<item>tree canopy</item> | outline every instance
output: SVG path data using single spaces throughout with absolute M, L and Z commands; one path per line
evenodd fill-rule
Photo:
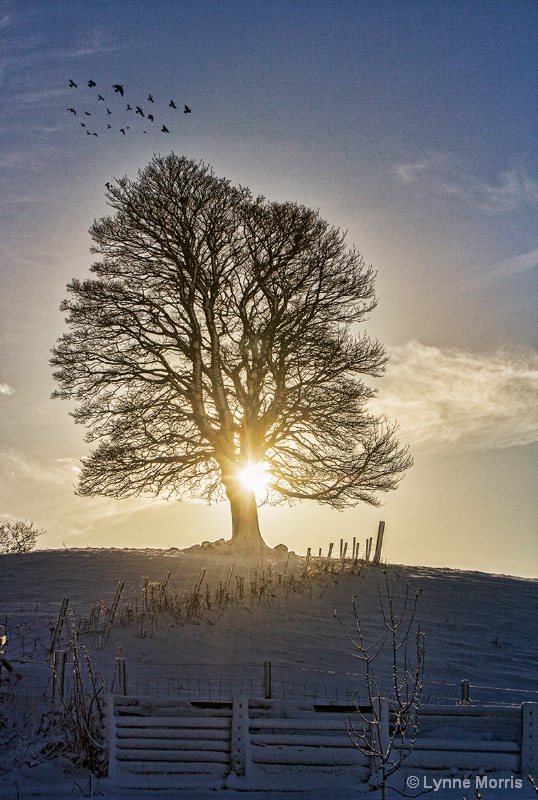
M 67 286 L 70 297 L 61 304 L 70 330 L 59 339 L 51 361 L 59 387 L 54 396 L 77 401 L 73 419 L 87 428 L 87 440 L 97 445 L 84 462 L 77 492 L 83 495 L 129 496 L 146 493 L 231 501 L 232 542 L 251 548 L 262 547 L 254 492 L 244 487 L 240 477 L 247 466 L 262 464 L 267 474 L 266 502 L 311 499 L 339 509 L 361 502 L 378 505 L 377 493 L 393 489 L 412 462 L 406 448 L 399 447 L 394 426 L 368 412 L 367 403 L 375 392 L 363 382 L 362 375 L 381 376 L 387 359 L 381 345 L 355 329 L 375 307 L 374 273 L 355 249 L 347 247 L 344 234 L 321 219 L 318 212 L 292 202 L 270 202 L 215 175 L 209 166 L 174 155 L 154 158 L 134 181 L 124 177 L 107 186 L 107 200 L 115 213 L 94 222 L 91 233 L 99 260 L 90 268 L 95 278 L 73 281 Z

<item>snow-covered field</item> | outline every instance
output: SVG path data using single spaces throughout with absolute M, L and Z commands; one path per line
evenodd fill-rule
M 47 650 L 63 597 L 79 623 L 88 618 L 92 607 L 102 600 L 109 608 L 120 580 L 125 583 L 117 615 L 125 620 L 128 600 L 137 612 L 135 622 L 113 627 L 110 635 L 86 634 L 78 640 L 87 647 L 93 666 L 103 674 L 106 691 L 111 689 L 119 646 L 126 663 L 128 691 L 218 700 L 226 699 L 239 689 L 260 696 L 266 660 L 271 662 L 274 691 L 277 696 L 321 702 L 341 701 L 354 696 L 366 699 L 357 651 L 344 631 L 355 632 L 352 608 L 353 595 L 368 637 L 374 642 L 382 633 L 378 589 L 385 579 L 381 567 L 328 574 L 320 578 L 299 581 L 305 563 L 291 558 L 285 572 L 297 574 L 297 591 L 279 588 L 277 577 L 285 568 L 285 555 L 269 572 L 255 562 L 242 562 L 221 549 L 180 551 L 94 549 L 46 551 L 0 557 L 0 622 L 6 625 L 9 638 L 6 654 L 18 673 L 18 679 L 2 671 L 4 701 L 0 710 L 0 794 L 1 798 L 78 797 L 91 794 L 87 770 L 75 769 L 64 755 L 54 760 L 44 760 L 40 747 L 47 740 L 38 727 L 44 707 L 39 693 L 51 672 Z M 513 704 L 538 700 L 538 581 L 504 576 L 421 567 L 389 566 L 389 582 L 395 578 L 399 598 L 408 582 L 412 592 L 419 591 L 417 619 L 426 633 L 426 685 L 422 701 L 456 704 L 461 696 L 461 680 L 469 680 L 472 703 Z M 144 578 L 162 582 L 168 577 L 167 592 L 185 592 L 200 581 L 200 595 L 210 597 L 210 606 L 194 622 L 164 614 L 142 616 Z M 522 787 L 481 789 L 483 799 L 537 797 L 526 779 Z M 222 797 L 280 798 L 268 782 L 265 792 L 222 791 Z M 474 784 L 466 793 L 456 789 L 430 790 L 431 797 L 475 798 Z M 215 791 L 189 789 L 169 796 L 204 799 L 217 796 Z M 224 606 L 215 604 L 215 591 L 226 582 L 234 598 Z M 95 783 L 93 793 L 124 798 L 101 780 Z M 327 795 L 299 789 L 291 797 L 321 798 Z M 383 661 L 378 668 L 383 680 L 389 680 L 390 660 Z M 366 788 L 359 787 L 332 797 L 347 800 Z M 264 584 L 266 589 L 250 595 L 250 587 Z M 163 796 L 152 792 L 136 796 Z

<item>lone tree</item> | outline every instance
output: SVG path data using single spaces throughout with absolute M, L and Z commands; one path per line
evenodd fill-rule
M 125 177 L 107 186 L 107 200 L 116 213 L 94 222 L 90 231 L 100 260 L 91 267 L 96 279 L 74 280 L 67 287 L 72 298 L 61 303 L 71 331 L 60 338 L 51 359 L 60 388 L 52 396 L 76 400 L 75 421 L 88 427 L 87 441 L 99 444 L 83 462 L 78 494 L 123 497 L 145 493 L 202 498 L 208 502 L 228 498 L 231 507 L 232 543 L 250 551 L 266 548 L 260 534 L 253 476 L 265 476 L 264 500 L 271 503 L 309 498 L 341 510 L 362 501 L 377 506 L 376 492 L 392 490 L 411 463 L 407 450 L 399 446 L 391 424 L 366 412 L 366 403 L 375 393 L 362 382 L 360 375 L 380 376 L 387 361 L 381 344 L 351 329 L 375 307 L 374 276 L 358 252 L 345 246 L 345 235 L 322 220 L 317 212 L 296 204 L 270 202 L 215 175 L 209 166 L 174 155 L 154 158 L 134 182 Z
M 46 531 L 33 528 L 33 522 L 21 521 L 10 522 L 6 520 L 0 520 L 0 554 L 17 553 L 27 553 L 34 549 L 36 545 L 38 536 L 42 535 Z

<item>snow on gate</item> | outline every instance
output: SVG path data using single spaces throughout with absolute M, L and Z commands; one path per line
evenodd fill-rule
M 110 696 L 108 702 L 109 740 L 110 746 L 109 779 L 113 785 L 129 788 L 185 788 L 197 786 L 267 786 L 268 779 L 274 789 L 295 785 L 330 786 L 368 780 L 370 774 L 367 760 L 351 742 L 346 730 L 346 715 L 358 715 L 353 708 L 322 706 L 276 700 L 263 700 L 238 696 L 230 703 Z
M 360 727 L 360 716 L 353 706 L 333 706 L 236 696 L 232 702 L 208 702 L 158 698 L 108 696 L 108 711 L 110 758 L 109 779 L 113 785 L 132 789 L 141 788 L 236 787 L 284 789 L 297 787 L 338 788 L 368 781 L 370 774 L 370 762 L 354 745 L 347 734 L 346 719 L 355 717 L 354 727 Z M 484 771 L 504 770 L 525 775 L 538 769 L 538 703 L 525 703 L 520 706 L 422 706 L 419 732 L 413 751 L 405 762 L 406 767 L 425 770 L 448 769 Z

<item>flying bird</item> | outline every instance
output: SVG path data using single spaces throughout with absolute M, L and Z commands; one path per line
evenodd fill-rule
M 123 135 L 127 135 L 125 133 L 125 129 L 121 128 L 120 131 Z
M 100 94 L 98 94 L 98 98 L 99 100 L 104 102 L 105 100 L 105 98 Z
M 161 131 L 161 132 L 165 133 L 169 133 L 169 131 L 165 125 L 163 125 Z
M 98 134 L 95 132 L 93 132 L 92 135 L 98 137 Z
M 184 113 L 191 113 L 191 108 L 189 108 L 186 104 L 184 107 Z
M 86 127 L 85 123 L 80 123 L 81 127 L 87 128 Z
M 112 113 L 107 107 L 107 114 L 111 114 Z
M 132 108 L 128 103 L 127 106 L 127 110 L 132 110 Z
M 170 100 L 169 107 L 174 108 L 172 109 L 177 109 L 177 107 L 173 100 Z
M 111 125 L 109 124 L 107 124 L 107 129 L 111 129 Z
M 136 114 L 139 114 L 144 117 L 144 113 L 142 109 L 138 106 L 136 106 Z
M 70 109 L 66 109 L 70 112 L 76 115 L 77 112 L 76 111 L 74 108 L 68 108 Z
M 69 79 L 69 87 L 72 88 L 77 88 L 77 85 L 73 80 Z
M 91 113 L 86 111 L 83 113 L 88 116 L 91 116 Z
M 116 84 L 112 86 L 112 87 L 116 93 L 119 93 L 123 98 L 124 94 L 124 90 L 123 85 Z
M 148 114 L 147 116 L 148 120 L 152 121 L 153 123 L 154 119 L 154 116 L 152 114 Z
M 91 88 L 96 86 L 96 84 L 93 80 L 89 80 L 91 81 L 88 81 L 88 87 Z
M 151 94 L 149 94 L 148 97 L 148 101 L 153 103 L 154 102 L 153 98 Z

